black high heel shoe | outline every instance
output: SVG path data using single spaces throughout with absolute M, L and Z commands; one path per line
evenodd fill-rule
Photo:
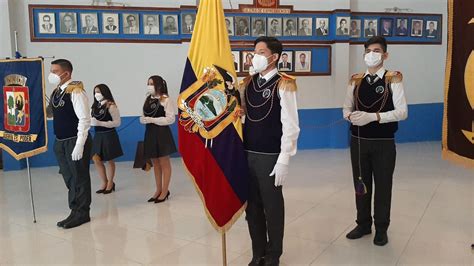
M 155 203 L 160 203 L 165 201 L 169 198 L 170 194 L 170 191 L 168 191 L 167 196 L 166 194 L 165 198 L 161 199 L 160 200 L 158 196 L 154 202 Z
M 101 189 L 96 191 L 97 194 L 101 194 L 105 192 L 107 190 L 105 189 Z
M 109 194 L 113 192 L 111 191 L 115 191 L 115 183 L 113 183 L 112 189 L 108 190 L 104 190 L 103 194 Z

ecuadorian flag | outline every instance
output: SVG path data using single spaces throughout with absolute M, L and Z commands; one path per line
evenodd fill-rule
M 237 81 L 221 0 L 201 0 L 198 10 L 196 22 L 184 71 L 178 104 L 179 110 L 179 123 L 178 128 L 179 150 L 182 156 L 184 164 L 195 185 L 202 200 L 209 219 L 215 228 L 221 232 L 227 231 L 238 218 L 245 208 L 248 195 L 248 174 L 247 163 L 242 141 L 242 128 L 240 119 L 236 114 L 240 109 L 240 97 L 236 87 Z

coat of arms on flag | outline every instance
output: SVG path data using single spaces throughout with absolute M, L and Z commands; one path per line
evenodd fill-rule
M 5 85 L 3 88 L 4 108 L 4 128 L 10 131 L 15 132 L 28 132 L 30 127 L 29 98 L 29 90 L 27 86 L 25 86 L 27 78 L 23 76 L 19 75 L 8 75 L 5 79 Z

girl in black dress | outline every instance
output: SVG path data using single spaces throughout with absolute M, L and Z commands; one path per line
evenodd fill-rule
M 148 80 L 148 94 L 143 107 L 143 116 L 139 118 L 141 123 L 146 125 L 144 144 L 144 158 L 152 160 L 156 184 L 156 190 L 153 196 L 147 201 L 157 203 L 165 201 L 170 196 L 169 188 L 171 173 L 170 155 L 177 152 L 176 146 L 169 126 L 175 122 L 175 113 L 172 101 L 169 99 L 166 81 L 161 76 L 151 76 Z
M 102 182 L 102 187 L 96 193 L 108 194 L 115 190 L 114 176 L 115 174 L 115 159 L 123 155 L 123 153 L 118 135 L 115 128 L 120 126 L 121 122 L 120 114 L 110 90 L 106 84 L 99 84 L 94 89 L 94 101 L 91 108 L 91 126 L 94 126 L 95 132 L 92 150 L 92 160 L 93 160 Z M 108 162 L 108 168 L 107 171 L 104 162 Z

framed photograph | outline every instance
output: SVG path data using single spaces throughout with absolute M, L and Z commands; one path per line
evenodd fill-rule
M 336 31 L 336 35 L 341 36 L 348 36 L 349 34 L 349 29 L 350 17 L 338 17 L 336 18 L 337 26 Z
M 188 13 L 184 14 L 181 14 L 181 32 L 184 34 L 192 34 L 194 29 L 194 25 L 196 20 L 196 14 L 192 13 Z
M 352 19 L 350 25 L 350 36 L 353 38 L 360 38 L 361 36 L 361 20 L 359 19 Z
M 328 35 L 329 31 L 329 18 L 316 18 L 316 35 L 319 36 L 324 36 Z
M 389 18 L 382 18 L 381 21 L 380 30 L 380 34 L 383 36 L 392 36 L 393 34 L 393 19 Z
M 139 26 L 139 15 L 135 13 L 123 13 L 122 16 L 123 33 L 126 34 L 138 34 L 140 33 Z
M 282 18 L 277 18 L 273 17 L 267 19 L 268 26 L 267 27 L 267 35 L 273 37 L 277 37 L 282 35 Z
M 295 72 L 311 72 L 311 51 L 295 51 Z
M 408 19 L 406 18 L 398 18 L 396 21 L 396 29 L 395 34 L 398 36 L 407 36 L 408 34 Z
M 297 36 L 297 18 L 289 17 L 283 19 L 283 35 L 286 36 Z
M 117 13 L 103 13 L 102 16 L 102 32 L 105 34 L 118 34 L 119 32 L 119 27 L 118 25 L 119 21 L 119 17 Z
M 225 17 L 225 22 L 228 35 L 230 36 L 234 36 L 234 17 L 228 16 Z
M 430 38 L 438 38 L 438 21 L 437 21 L 430 20 L 426 22 L 426 26 L 425 37 Z
M 266 35 L 266 21 L 265 17 L 252 17 L 252 36 L 257 37 Z
M 156 35 L 160 34 L 159 23 L 159 15 L 157 14 L 144 14 L 143 17 L 143 33 L 146 35 Z
M 313 21 L 311 17 L 301 17 L 303 18 L 298 18 L 298 36 L 312 36 L 313 31 L 313 27 L 312 22 Z
M 252 66 L 252 60 L 254 56 L 254 52 L 252 51 L 242 51 L 241 55 L 242 55 L 241 61 L 242 63 L 242 72 L 249 72 L 250 66 Z
M 284 72 L 292 72 L 294 71 L 293 56 L 293 51 L 283 51 L 279 61 L 278 64 L 278 70 Z
M 59 13 L 60 19 L 60 33 L 63 34 L 77 34 L 77 14 L 74 12 L 61 12 Z
M 377 19 L 365 19 L 364 22 L 364 37 L 366 38 L 370 38 L 376 36 L 377 36 Z
M 236 72 L 240 72 L 241 71 L 240 68 L 240 52 L 238 51 L 232 51 L 232 55 L 234 63 L 234 67 Z
M 422 37 L 423 35 L 423 20 L 417 19 L 412 19 L 411 24 L 411 36 L 414 37 Z
M 84 34 L 97 34 L 99 33 L 98 26 L 98 18 L 97 13 L 82 13 L 80 14 L 81 22 L 81 33 Z
M 238 36 L 249 36 L 250 34 L 250 26 L 249 28 L 250 22 L 250 17 L 247 17 L 243 16 L 241 17 L 235 17 L 235 35 Z
M 55 34 L 56 32 L 55 19 L 55 13 L 38 13 L 38 23 L 39 33 L 46 34 Z
M 169 35 L 177 35 L 178 33 L 178 16 L 176 15 L 162 15 L 162 20 L 163 30 L 164 34 Z

